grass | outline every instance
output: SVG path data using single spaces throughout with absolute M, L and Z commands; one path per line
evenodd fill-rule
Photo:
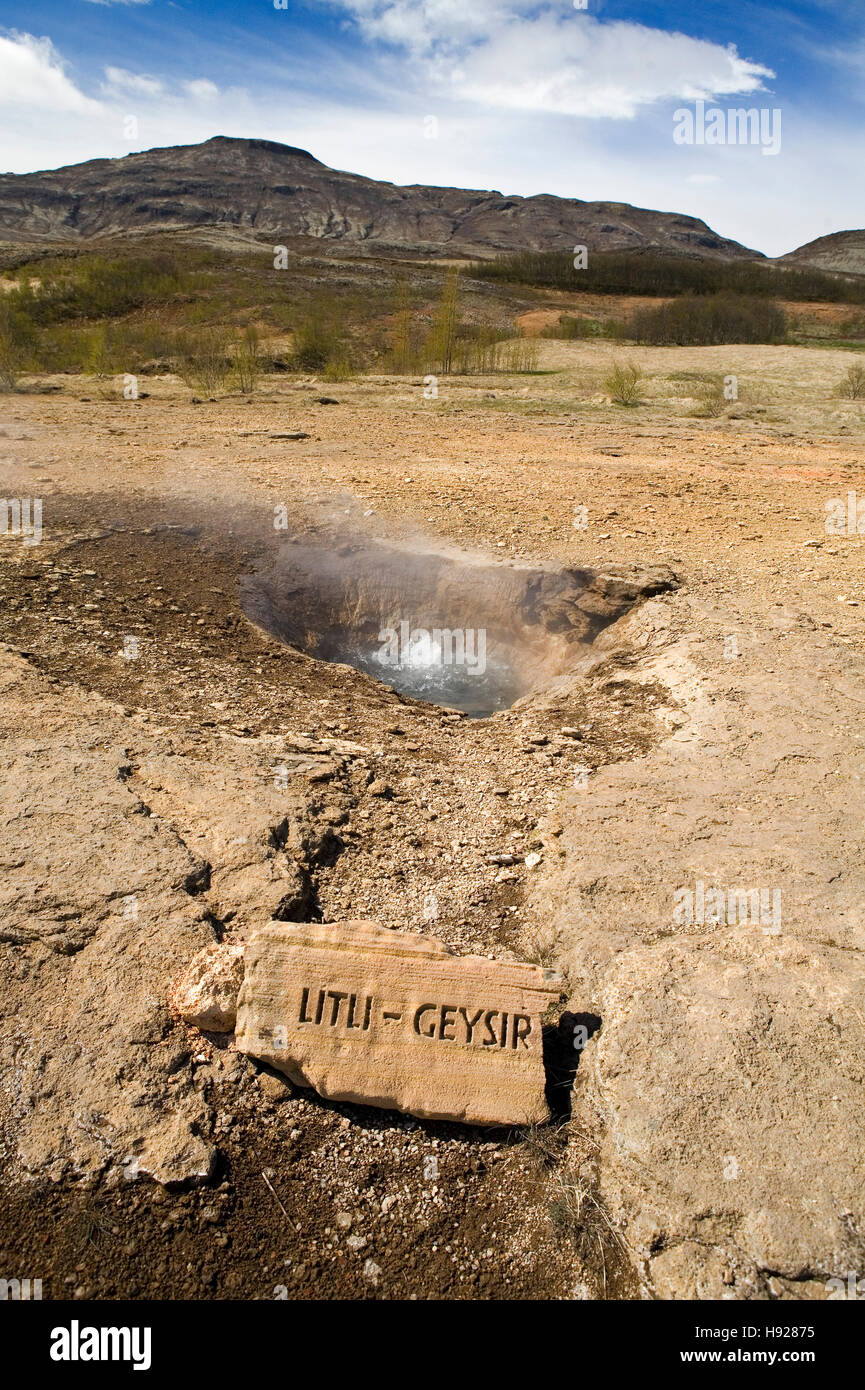
M 609 1286 L 618 1285 L 617 1293 L 625 1293 L 620 1284 L 628 1278 L 627 1272 L 630 1264 L 628 1247 L 613 1222 L 597 1189 L 596 1141 L 572 1120 L 562 1125 L 527 1126 L 523 1143 L 514 1150 L 513 1156 L 524 1161 L 546 1185 L 547 1218 L 559 1236 L 573 1244 L 583 1265 L 592 1273 L 602 1296 L 606 1296 Z

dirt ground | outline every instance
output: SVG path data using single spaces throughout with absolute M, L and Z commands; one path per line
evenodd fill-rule
M 755 872 L 781 824 L 776 801 L 745 806 L 744 782 L 768 778 L 757 743 L 776 736 L 787 808 L 807 800 L 801 854 L 835 851 L 841 878 L 861 848 L 850 827 L 861 815 L 863 537 L 826 531 L 827 504 L 864 488 L 865 405 L 834 393 L 853 354 L 795 348 L 634 349 L 646 373 L 643 403 L 629 410 L 609 404 L 602 384 L 614 354 L 608 345 L 543 342 L 537 375 L 442 380 L 429 400 L 420 381 L 267 379 L 253 398 L 196 399 L 173 377 L 141 378 L 139 399 L 123 399 L 121 382 L 69 376 L 34 381 L 0 401 L 0 459 L 4 496 L 42 498 L 42 543 L 0 538 L 6 766 L 45 752 L 37 777 L 22 773 L 0 840 L 6 872 L 3 984 L 2 1269 L 43 1279 L 47 1298 L 629 1298 L 651 1296 L 811 1297 L 850 1250 L 828 1233 L 829 1214 L 797 1236 L 808 1257 L 760 1255 L 747 1212 L 782 1198 L 748 1191 L 736 1212 L 715 1203 L 713 1235 L 695 1234 L 700 1195 L 671 1195 L 661 1158 L 639 1157 L 644 1190 L 615 1166 L 622 1105 L 591 1051 L 616 1033 L 605 990 L 632 950 L 667 949 L 639 925 L 636 898 L 652 869 L 652 837 L 671 808 L 701 845 L 734 824 L 739 866 Z M 602 1019 L 577 1069 L 571 1116 L 536 1134 L 473 1131 L 301 1096 L 214 1037 L 202 1037 L 164 1013 L 170 977 L 200 945 L 267 919 L 286 898 L 266 854 L 232 860 L 231 819 L 242 839 L 272 790 L 275 766 L 285 767 L 306 910 L 326 920 L 361 916 L 436 934 L 459 950 L 557 965 L 564 977 L 562 1008 Z M 294 652 L 248 621 L 240 581 L 271 562 L 285 535 L 336 526 L 482 552 L 501 560 L 569 567 L 666 566 L 676 581 L 606 632 L 581 674 L 485 721 L 402 698 L 365 675 Z M 112 984 L 98 981 L 109 907 L 87 916 L 102 877 L 86 882 L 87 833 L 99 811 L 101 778 L 113 778 L 197 865 L 157 921 L 184 923 L 138 988 L 163 1000 L 141 1123 L 166 1124 L 172 1090 L 205 1158 L 165 1179 L 124 1180 L 109 1142 L 89 1144 L 64 1113 L 75 1070 L 51 1078 L 51 1036 L 34 1041 L 47 1014 L 66 1045 L 112 1036 Z M 71 903 L 31 931 L 19 907 L 35 889 L 20 832 L 31 816 L 44 882 L 65 882 Z M 699 418 L 696 375 L 735 375 L 739 396 L 719 418 Z M 854 882 L 845 933 L 822 924 L 821 944 L 858 968 L 863 926 Z M 666 800 L 656 780 L 671 747 L 688 739 L 689 790 Z M 576 881 L 597 906 L 612 883 L 611 915 L 587 933 L 576 923 Z M 658 884 L 669 900 L 697 862 L 665 867 L 658 851 Z M 97 1036 L 81 999 L 82 971 L 106 1004 Z M 148 889 L 147 876 L 105 887 L 112 906 Z M 857 1170 L 847 1155 L 831 1200 L 838 1211 Z M 710 720 L 730 710 L 719 765 Z M 147 955 L 147 909 L 135 928 L 135 960 Z M 126 1137 L 135 1129 L 135 1101 L 120 1119 L 101 1109 Z M 108 826 L 99 844 L 113 865 L 120 832 Z M 639 1224 L 653 1203 L 666 1212 L 648 1232 Z M 815 941 L 793 915 L 784 937 Z M 109 747 L 120 772 L 92 770 Z M 109 1071 L 93 1083 L 110 1108 Z M 273 527 L 277 508 L 287 508 L 289 532 Z

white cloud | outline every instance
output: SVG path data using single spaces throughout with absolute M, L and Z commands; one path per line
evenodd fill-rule
M 214 83 L 207 79 L 193 79 L 183 84 L 185 90 L 194 100 L 214 100 L 219 94 L 219 89 Z
M 517 21 L 519 6 L 496 0 L 422 0 L 324 0 L 325 4 L 349 11 L 367 37 L 405 48 L 415 53 L 431 53 L 437 49 L 454 51 L 466 43 L 487 38 L 491 33 Z
M 108 65 L 105 69 L 107 81 L 102 90 L 109 95 L 130 95 L 148 97 L 158 97 L 164 93 L 164 85 L 160 79 L 142 74 L 136 74 L 128 70 Z
M 765 66 L 741 57 L 735 48 L 630 22 L 603 22 L 583 12 L 541 9 L 531 0 L 518 0 L 508 5 L 495 0 L 323 0 L 327 4 L 350 12 L 366 38 L 405 49 L 417 72 L 441 92 L 481 107 L 630 120 L 643 107 L 662 100 L 708 98 L 757 90 L 775 73 Z
M 15 31 L 5 31 L 0 37 L 0 108 L 32 108 L 44 113 L 85 113 L 98 111 L 99 105 L 81 93 L 67 75 L 62 60 L 49 39 Z
M 577 199 L 618 201 L 700 215 L 719 232 L 775 255 L 839 227 L 861 225 L 861 190 L 850 174 L 861 154 L 861 131 L 837 125 L 832 113 L 819 120 L 785 104 L 784 119 L 789 136 L 778 159 L 765 161 L 753 147 L 683 147 L 673 144 L 672 102 L 643 107 L 637 120 L 596 120 L 542 110 L 477 106 L 454 91 L 449 68 L 436 69 L 436 61 L 388 54 L 367 63 L 344 69 L 338 50 L 331 61 L 302 64 L 292 49 L 290 70 L 277 48 L 267 62 L 249 63 L 242 74 L 247 87 L 214 87 L 204 76 L 180 80 L 117 70 L 161 88 L 106 92 L 95 102 L 78 89 L 49 40 L 8 33 L 0 39 L 0 103 L 3 127 L 2 166 L 20 173 L 161 146 L 192 144 L 218 134 L 264 138 L 300 146 L 331 166 L 394 182 L 502 190 L 506 194 L 548 193 Z M 699 73 L 700 82 L 740 80 L 734 69 L 724 68 L 726 50 L 707 45 L 721 67 Z M 465 3 L 467 27 L 502 11 L 490 0 Z M 481 80 L 470 60 L 477 44 L 469 43 L 457 83 Z M 430 112 L 439 118 L 438 139 L 425 138 L 424 116 Z M 644 62 L 660 60 L 660 50 L 642 49 Z M 134 140 L 128 132 L 128 112 L 138 120 Z M 670 68 L 651 80 L 670 84 Z M 575 10 L 574 23 L 582 25 L 588 16 Z M 696 83 L 694 63 L 689 64 L 687 81 Z M 582 240 L 575 225 L 572 245 Z M 360 67 L 363 83 L 352 81 Z

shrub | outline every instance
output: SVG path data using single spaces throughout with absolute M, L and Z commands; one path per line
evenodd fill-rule
M 259 381 L 262 365 L 260 343 L 257 330 L 250 324 L 246 329 L 242 339 L 235 351 L 233 366 L 239 390 L 246 395 L 254 392 Z
M 865 366 L 857 363 L 849 368 L 839 385 L 838 389 L 841 396 L 848 399 L 860 399 L 865 398 Z
M 519 336 L 503 345 L 503 369 L 515 373 L 530 373 L 538 370 L 539 352 L 539 343 L 537 339 L 523 336 Z
M 587 268 L 574 270 L 572 249 L 555 251 L 525 251 L 505 254 L 494 261 L 473 264 L 469 273 L 475 278 L 525 284 L 571 291 L 577 289 L 597 294 L 640 295 L 665 297 L 685 294 L 712 295 L 724 292 L 808 302 L 817 301 L 865 304 L 865 284 L 860 276 L 825 272 L 812 267 L 797 269 L 769 264 L 760 260 L 711 260 L 707 258 L 651 252 L 608 252 L 590 251 Z
M 13 390 L 22 371 L 26 369 L 33 356 L 34 336 L 30 323 L 15 305 L 13 293 L 5 300 L 0 291 L 0 389 Z
M 324 367 L 321 374 L 323 379 L 329 382 L 338 382 L 347 380 L 355 373 L 355 368 L 350 356 L 346 352 L 337 353 L 329 358 Z
M 446 374 L 459 369 L 456 359 L 458 342 L 459 316 L 460 267 L 451 267 L 446 274 L 441 298 L 424 348 L 425 364 L 428 370 L 437 374 Z
M 604 382 L 605 387 L 613 402 L 625 406 L 631 406 L 639 403 L 640 385 L 643 376 L 642 369 L 634 363 L 616 363 Z
M 106 324 L 100 324 L 90 333 L 84 368 L 87 373 L 99 377 L 105 377 L 110 373 L 112 364 L 111 357 L 111 351 Z
M 17 382 L 21 367 L 19 354 L 14 343 L 9 335 L 4 329 L 0 327 L 0 389 L 7 391 L 13 390 Z
M 295 370 L 312 373 L 322 372 L 330 361 L 346 354 L 345 337 L 340 323 L 338 306 L 321 297 L 312 303 L 306 315 L 294 330 L 292 364 Z
M 184 344 L 184 353 L 180 367 L 180 374 L 186 383 L 206 392 L 213 392 L 225 389 L 232 366 L 228 352 L 229 345 L 228 332 L 224 327 L 214 326 L 186 338 Z
M 745 296 L 725 293 L 713 296 L 686 295 L 654 308 L 637 310 L 632 316 L 626 328 L 628 336 L 638 342 L 656 345 L 710 345 L 728 343 L 775 343 L 785 340 L 787 328 L 785 312 L 775 301 L 755 296 Z
M 389 351 L 385 355 L 392 371 L 397 374 L 406 375 L 413 373 L 419 365 L 419 357 L 416 326 L 413 317 L 410 290 L 408 280 L 402 280 L 398 285 L 393 317 L 393 326 Z
M 170 301 L 183 289 L 191 288 L 194 281 L 179 270 L 173 258 L 167 254 L 142 257 L 130 256 L 112 260 L 96 255 L 54 270 L 47 266 L 41 274 L 42 283 L 37 293 L 20 292 L 28 302 L 28 312 L 34 321 L 42 324 L 55 323 L 74 318 L 119 317 L 148 303 Z
M 600 319 L 579 315 L 562 314 L 559 318 L 558 323 L 544 330 L 542 334 L 543 337 L 567 340 L 595 338 L 619 339 L 624 336 L 624 324 L 619 319 Z

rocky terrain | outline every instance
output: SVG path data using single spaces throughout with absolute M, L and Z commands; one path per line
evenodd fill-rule
M 343 244 L 361 251 L 396 249 L 409 252 L 481 256 L 504 250 L 553 249 L 579 242 L 594 250 L 654 250 L 738 260 L 759 254 L 717 234 L 700 220 L 686 215 L 640 209 L 623 203 L 589 202 L 546 195 L 524 197 L 491 191 L 390 184 L 329 168 L 305 151 L 263 140 L 215 137 L 201 144 L 160 149 L 25 175 L 0 174 L 0 242 L 76 241 L 137 231 L 206 227 L 281 242 L 296 236 Z
M 644 349 L 645 399 L 630 411 L 605 401 L 606 344 L 543 343 L 544 376 L 445 381 L 435 402 L 407 378 L 341 383 L 323 405 L 319 382 L 271 378 L 256 396 L 198 401 L 175 377 L 151 377 L 138 401 L 82 378 L 31 381 L 0 410 L 4 496 L 43 499 L 41 543 L 6 533 L 0 552 L 3 785 L 2 1036 L 0 1054 L 3 1265 L 45 1280 L 45 1297 L 827 1298 L 827 1279 L 864 1268 L 862 774 L 863 565 L 854 494 L 864 495 L 862 406 L 833 393 L 854 354 L 790 348 Z M 428 935 L 460 954 L 536 963 L 563 977 L 556 1021 L 561 1109 L 540 1129 L 479 1129 L 319 1098 L 236 1050 L 229 1034 L 191 1028 L 172 1008 L 173 988 L 202 946 L 243 941 L 274 917 L 281 922 L 361 919 Z M 400 695 L 369 675 L 290 647 L 250 609 L 250 593 L 273 578 L 292 538 L 328 545 L 348 528 L 357 536 L 504 565 L 669 576 L 639 591 L 568 668 L 492 718 L 474 719 Z M 737 373 L 741 401 L 719 418 L 696 418 L 688 382 L 704 370 Z M 828 532 L 825 519 L 838 498 L 849 523 Z
M 843 272 L 847 274 L 865 274 L 865 230 L 850 230 L 830 234 L 816 239 L 779 258 L 780 263 L 798 267 L 812 266 L 821 270 Z

